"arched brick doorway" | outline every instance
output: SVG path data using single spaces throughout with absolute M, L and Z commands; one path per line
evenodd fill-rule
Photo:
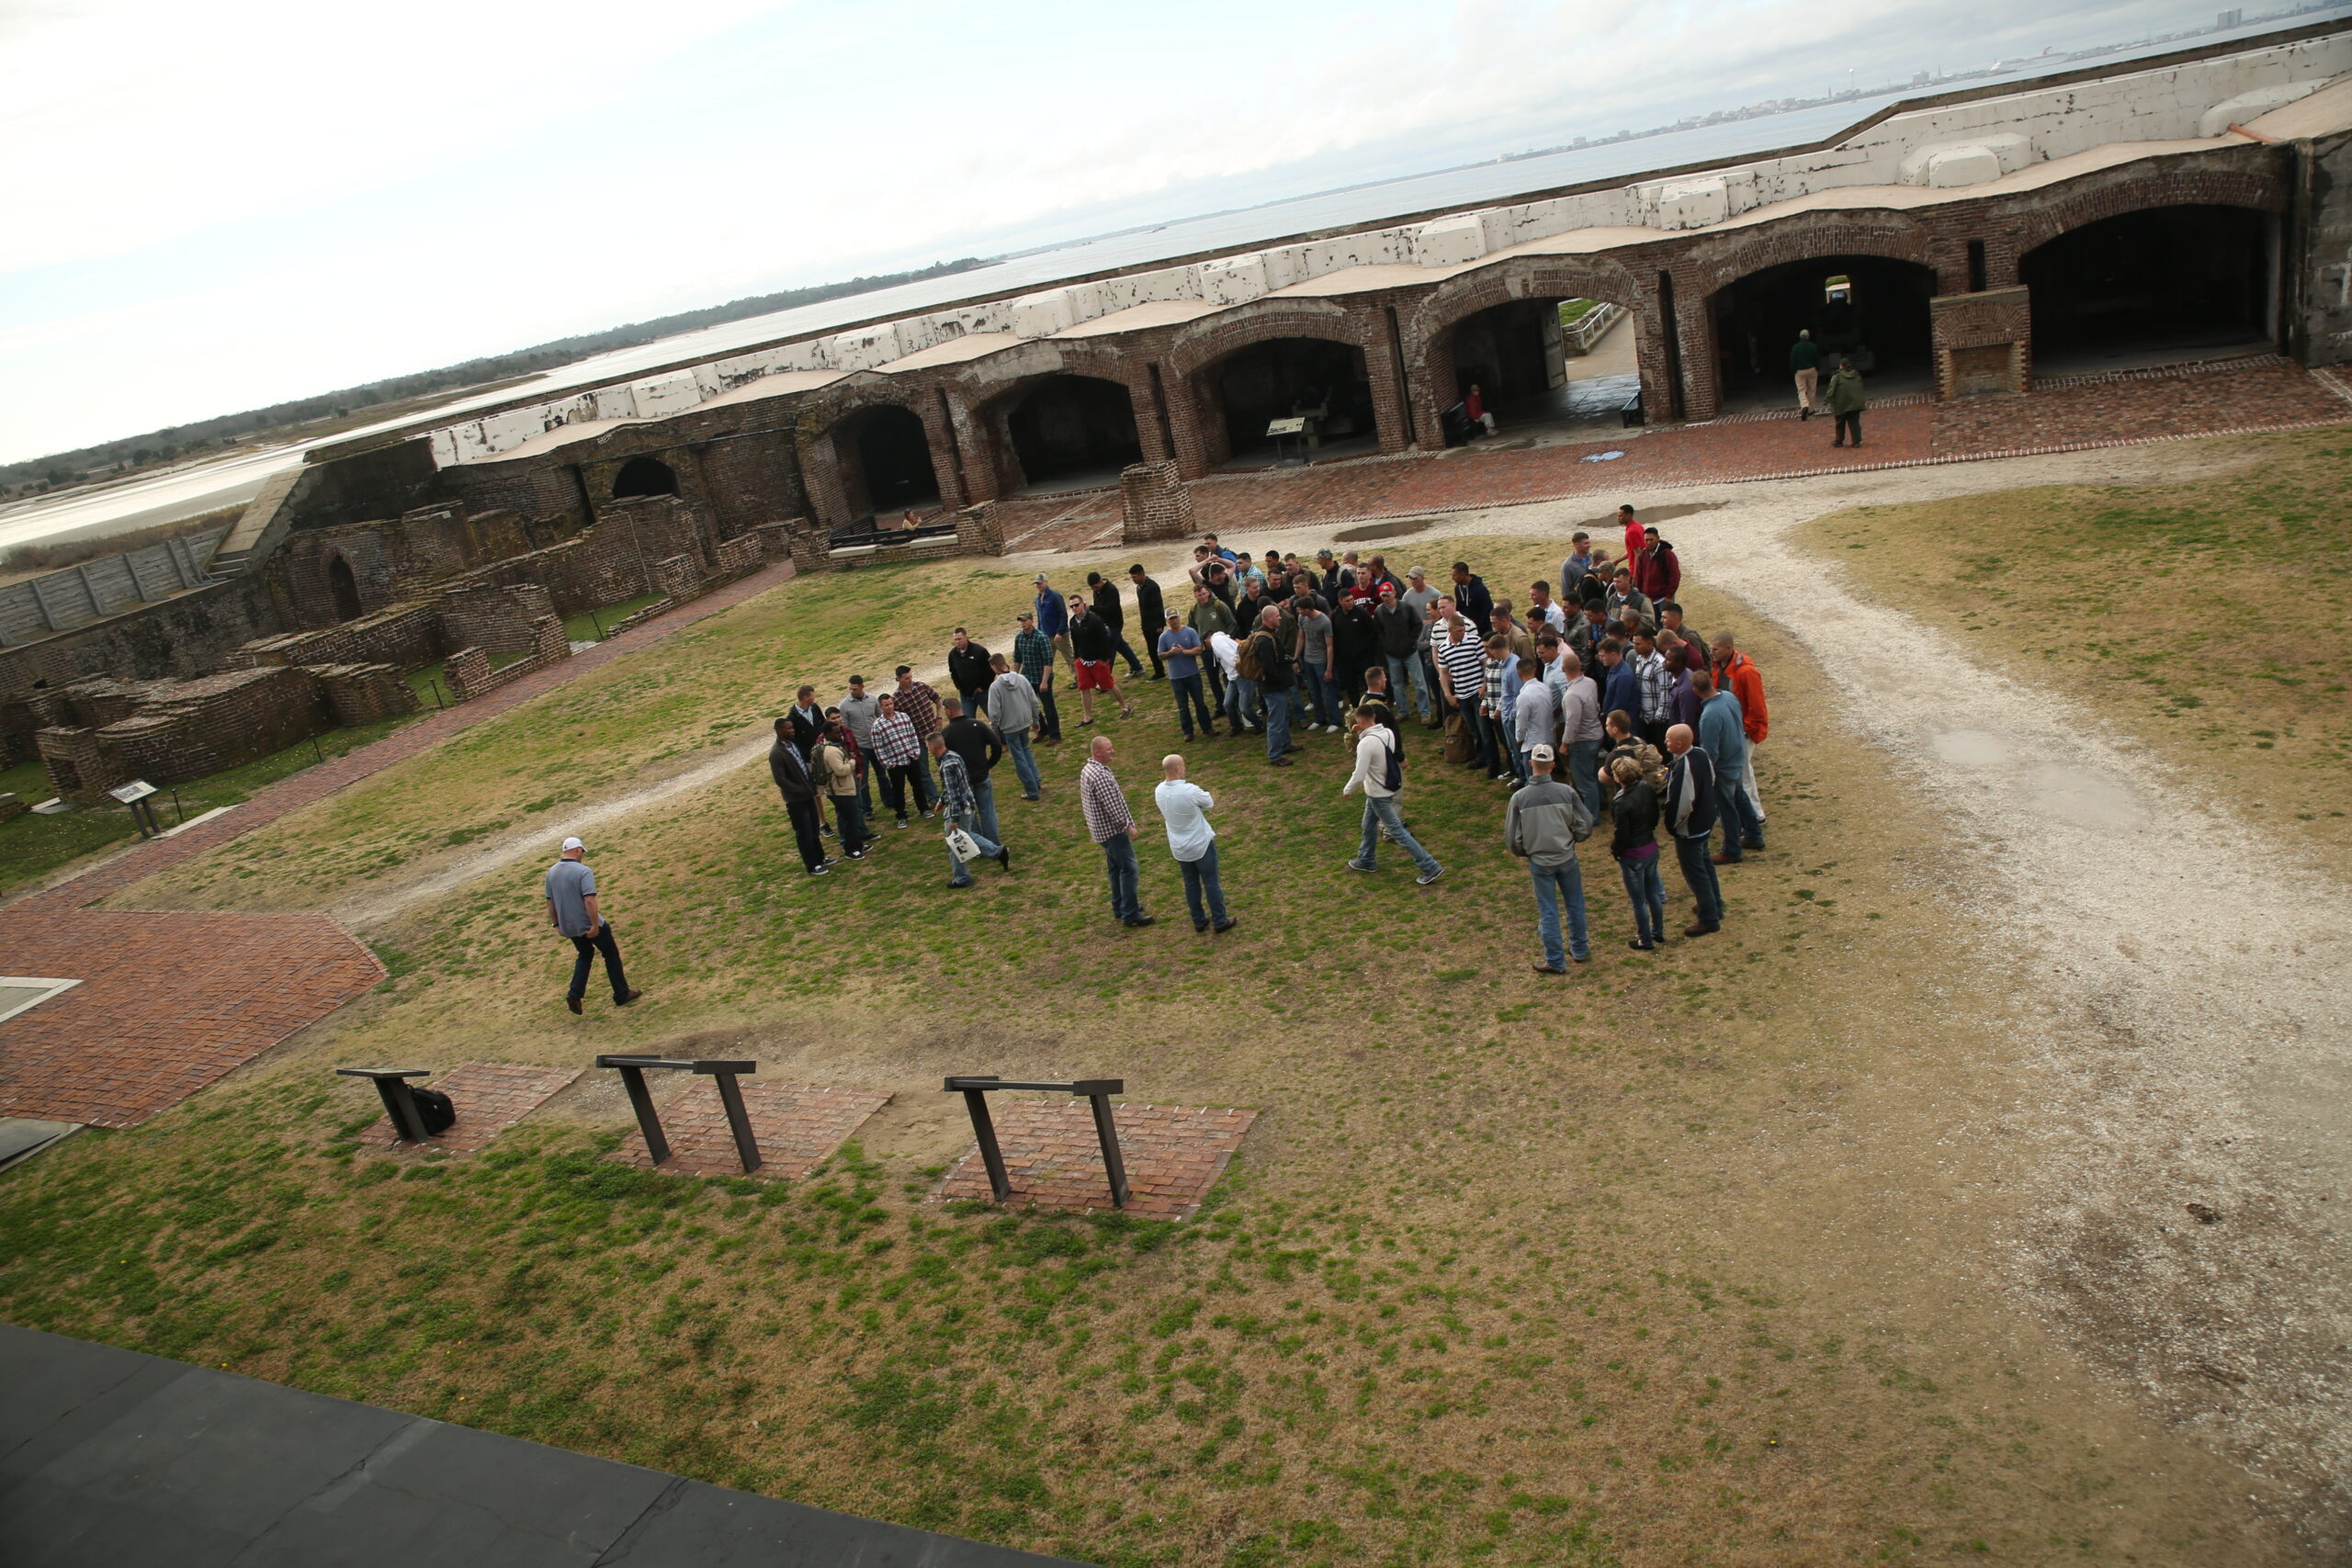
M 1074 489 L 1091 484 L 1115 485 L 1119 470 L 1142 459 L 1143 452 L 1133 397 L 1127 385 L 1105 378 L 1065 373 L 1047 376 L 1023 389 L 1008 394 L 1001 409 L 1002 427 L 1012 469 L 1004 479 L 1015 488 Z
M 2018 274 L 2030 292 L 2036 374 L 2080 373 L 2259 350 L 2276 340 L 2274 219 L 2265 212 L 2236 206 L 2180 205 L 2138 209 L 2074 228 L 2022 255 Z
M 1438 423 L 1424 445 L 1456 444 L 1464 432 L 1455 410 L 1475 385 L 1487 410 L 1498 418 L 1498 434 L 1615 418 L 1641 389 L 1642 374 L 1636 353 L 1637 328 L 1627 310 L 1616 303 L 1582 296 L 1539 295 L 1506 300 L 1466 314 L 1438 332 L 1429 352 L 1429 371 Z
M 328 585 L 337 623 L 358 619 L 365 612 L 355 572 L 344 556 L 338 553 L 330 559 L 327 570 Z
M 679 488 L 675 472 L 665 463 L 655 457 L 640 456 L 630 459 L 618 469 L 614 478 L 612 494 L 615 499 L 651 496 L 678 495 Z
M 1304 414 L 1312 417 L 1319 438 L 1317 454 L 1333 456 L 1377 451 L 1381 434 L 1365 353 L 1358 344 L 1324 337 L 1272 337 L 1247 345 L 1198 371 L 1193 378 L 1204 400 L 1203 417 L 1218 426 L 1226 460 L 1247 466 L 1272 461 L 1276 445 L 1266 430 L 1271 422 Z
M 831 431 L 846 511 L 852 521 L 909 510 L 924 511 L 938 507 L 941 492 L 933 467 L 928 434 L 920 415 L 899 404 L 876 404 L 857 411 L 838 423 Z
M 1937 294 L 1937 275 L 1926 265 L 1878 255 L 1848 254 L 1806 258 L 1747 274 L 1717 290 L 1709 302 L 1723 413 L 1760 406 L 1791 406 L 1794 400 L 1788 356 L 1802 330 L 1822 348 L 1824 381 L 1841 357 L 1851 357 L 1876 396 L 1929 390 L 1934 385 L 1930 299 Z

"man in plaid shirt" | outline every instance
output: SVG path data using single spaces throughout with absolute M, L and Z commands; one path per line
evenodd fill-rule
M 1023 612 L 1019 617 L 1020 628 L 1013 642 L 1012 662 L 1035 690 L 1042 713 L 1035 738 L 1042 744 L 1057 744 L 1062 740 L 1057 708 L 1053 690 L 1054 649 L 1052 639 L 1037 627 L 1034 612 Z
M 896 827 L 902 829 L 909 825 L 905 796 L 906 785 L 912 781 L 920 811 L 926 819 L 932 815 L 932 797 L 929 773 L 922 761 L 924 746 L 912 719 L 897 712 L 895 694 L 887 694 L 879 698 L 878 712 L 872 728 L 874 763 L 882 770 L 882 793 L 896 816 Z
M 964 758 L 946 747 L 944 734 L 933 734 L 927 741 L 930 756 L 939 771 L 943 792 L 943 817 L 971 837 L 983 855 L 995 859 L 1009 872 L 1009 852 L 979 832 L 978 801 Z M 951 887 L 970 886 L 974 881 L 965 863 L 951 846 L 947 852 L 951 868 Z
M 899 714 L 912 720 L 920 739 L 927 743 L 930 737 L 944 730 L 944 721 L 937 694 L 927 684 L 912 680 L 910 665 L 899 665 L 895 671 L 897 684 L 893 694 Z
M 1155 919 L 1141 911 L 1138 895 L 1139 871 L 1134 844 L 1135 822 L 1110 764 L 1114 746 L 1109 736 L 1096 736 L 1091 742 L 1089 761 L 1080 772 L 1080 787 L 1082 813 L 1089 834 L 1104 851 L 1114 917 L 1129 928 L 1149 926 Z
M 1663 654 L 1658 650 L 1655 633 L 1645 628 L 1635 632 L 1627 662 L 1633 666 L 1638 679 L 1641 708 L 1638 716 L 1642 737 L 1663 753 L 1665 733 L 1670 723 L 1669 702 L 1672 682 Z

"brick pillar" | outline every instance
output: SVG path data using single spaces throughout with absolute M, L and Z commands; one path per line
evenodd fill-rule
M 1942 295 L 1931 300 L 1932 355 L 1939 400 L 2028 390 L 2031 378 L 2030 300 L 2029 288 L 2019 286 L 1970 294 Z
M 790 526 L 789 553 L 797 572 L 803 574 L 828 570 L 831 564 L 829 553 L 830 532 L 820 526 L 811 526 L 803 520 L 797 520 Z
M 1181 375 L 1163 367 L 1163 386 L 1180 475 L 1188 480 L 1204 477 L 1230 456 L 1221 418 L 1211 414 L 1203 384 L 1213 367 Z
M 987 502 L 967 509 L 958 515 L 956 532 L 959 548 L 967 555 L 1001 556 L 1005 553 L 1006 541 L 994 502 Z
M 931 397 L 919 400 L 917 410 L 924 425 L 933 471 L 943 509 L 956 513 L 969 504 L 964 474 L 958 468 L 969 466 L 944 389 Z
M 1440 328 L 1423 343 L 1406 342 L 1408 395 L 1412 399 L 1417 423 L 1418 445 L 1424 450 L 1438 451 L 1445 446 L 1442 411 L 1456 400 L 1451 395 L 1455 378 L 1453 323 Z
M 1122 543 L 1131 544 L 1191 536 L 1196 528 L 1192 494 L 1183 482 L 1175 463 L 1136 464 L 1123 470 L 1120 477 L 1124 519 Z
M 1392 326 L 1392 313 L 1381 308 L 1360 324 L 1370 327 L 1358 334 L 1364 346 L 1367 375 L 1373 397 L 1379 448 L 1385 454 L 1402 453 L 1412 445 L 1408 410 L 1410 391 L 1400 371 L 1398 342 Z
M 1673 276 L 1677 345 L 1684 398 L 1684 418 L 1692 421 L 1712 420 L 1720 411 L 1721 387 L 1711 296 L 1701 294 L 1684 275 Z M 1671 419 L 1670 400 L 1653 411 L 1645 395 L 1645 413 L 1652 423 Z

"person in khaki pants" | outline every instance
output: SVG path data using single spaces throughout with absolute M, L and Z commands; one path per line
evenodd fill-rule
M 1822 355 L 1819 347 L 1811 339 L 1809 330 L 1801 330 L 1797 342 L 1792 347 L 1789 363 L 1797 391 L 1802 420 L 1809 420 L 1817 408 L 1817 384 Z

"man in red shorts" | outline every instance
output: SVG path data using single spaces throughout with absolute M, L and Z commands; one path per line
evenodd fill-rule
M 1092 695 L 1097 691 L 1105 693 L 1118 703 L 1122 717 L 1130 716 L 1132 708 L 1116 686 L 1112 662 L 1116 646 L 1116 637 L 1085 595 L 1073 592 L 1069 599 L 1070 641 L 1085 725 L 1093 724 Z

